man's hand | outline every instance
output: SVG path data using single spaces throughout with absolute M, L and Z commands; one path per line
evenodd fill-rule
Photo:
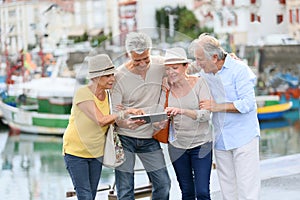
M 125 112 L 126 117 L 128 114 L 139 115 L 144 115 L 145 113 L 145 111 L 141 109 L 132 108 L 128 108 Z
M 200 109 L 204 109 L 208 110 L 212 112 L 225 112 L 236 113 L 240 113 L 239 110 L 236 109 L 233 103 L 225 103 L 219 104 L 217 103 L 213 100 L 203 100 L 199 102 L 199 105 Z
M 237 56 L 235 53 L 228 53 L 233 59 L 238 60 L 242 60 L 238 57 Z
M 145 124 L 146 122 L 143 120 L 135 120 L 130 119 L 126 120 L 126 125 L 125 129 L 126 128 L 133 130 L 137 129 L 138 127 Z

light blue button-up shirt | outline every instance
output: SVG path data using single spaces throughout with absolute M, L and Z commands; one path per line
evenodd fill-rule
M 212 118 L 215 137 L 215 149 L 222 150 L 229 150 L 241 147 L 251 141 L 255 137 L 260 135 L 260 130 L 257 115 L 257 109 L 254 88 L 256 79 L 255 75 L 247 65 L 241 61 L 234 59 L 227 55 L 222 69 L 215 74 L 201 72 L 200 75 L 205 78 L 210 87 L 211 93 L 214 99 L 218 103 L 233 103 L 235 107 L 240 113 L 220 112 L 214 112 Z

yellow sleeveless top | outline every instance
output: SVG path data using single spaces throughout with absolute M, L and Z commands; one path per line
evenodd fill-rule
M 68 125 L 63 136 L 63 154 L 67 153 L 76 156 L 86 158 L 97 158 L 103 156 L 104 146 L 106 137 L 105 136 L 108 126 L 101 127 L 88 117 L 81 111 L 77 105 L 78 103 L 86 101 L 94 101 L 99 110 L 105 115 L 109 115 L 109 104 L 107 94 L 104 101 L 100 101 L 90 90 L 87 85 L 79 88 L 75 95 L 73 99 L 73 105 L 72 107 Z

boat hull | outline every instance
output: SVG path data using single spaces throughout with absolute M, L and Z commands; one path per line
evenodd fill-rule
M 261 120 L 277 119 L 282 118 L 283 116 L 283 112 L 274 112 L 272 113 L 264 113 L 258 114 L 258 119 Z
M 288 103 L 279 104 L 268 106 L 261 107 L 257 109 L 257 115 L 259 120 L 264 120 L 275 119 L 282 118 L 284 113 L 292 108 L 293 104 L 292 102 L 288 102 Z
M 40 113 L 33 111 L 28 111 L 0 102 L 0 108 L 2 112 L 3 117 L 2 119 L 3 123 L 7 124 L 10 128 L 14 130 L 18 130 L 22 132 L 41 134 L 62 135 L 67 127 L 69 118 L 69 114 L 52 114 Z

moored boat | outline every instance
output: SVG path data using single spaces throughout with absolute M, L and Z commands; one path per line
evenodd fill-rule
M 68 124 L 69 117 L 72 104 L 72 100 L 76 85 L 79 86 L 75 78 L 69 78 L 57 77 L 58 78 L 47 77 L 43 78 L 35 79 L 31 81 L 14 85 L 11 85 L 6 95 L 3 95 L 2 100 L 0 103 L 0 109 L 2 113 L 2 121 L 6 124 L 13 130 L 19 132 L 23 132 L 41 134 L 47 134 L 62 135 Z
M 3 118 L 2 119 L 3 123 L 8 125 L 12 130 L 30 133 L 48 134 L 55 135 L 62 135 L 68 123 L 69 114 L 60 114 L 40 113 L 36 111 L 29 110 L 25 110 L 21 108 L 12 106 L 3 102 L 0 102 L 0 107 L 2 111 Z
M 9 68 L 5 69 L 6 75 L 6 81 L 4 81 L 4 90 L 1 91 L 0 113 L 2 113 L 1 121 L 9 126 L 11 134 L 18 134 L 21 132 L 40 134 L 62 135 L 67 127 L 72 105 L 72 101 L 75 90 L 80 86 L 85 83 L 85 79 L 80 80 L 74 77 L 76 73 L 70 71 L 66 64 L 68 57 L 64 55 L 57 58 L 55 65 L 54 63 L 48 66 L 47 70 L 49 77 L 44 74 L 44 66 L 42 66 L 41 75 L 38 70 L 37 72 L 30 75 L 24 73 L 24 66 L 20 65 L 17 71 L 13 71 Z
M 256 96 L 256 98 L 257 106 L 260 107 L 272 105 L 279 104 L 280 98 L 280 96 L 276 95 L 260 95 Z
M 265 106 L 257 108 L 257 113 L 259 121 L 260 120 L 266 120 L 282 118 L 284 113 L 292 108 L 293 104 L 292 102 L 289 102 L 285 103 L 277 104 L 273 105 Z

